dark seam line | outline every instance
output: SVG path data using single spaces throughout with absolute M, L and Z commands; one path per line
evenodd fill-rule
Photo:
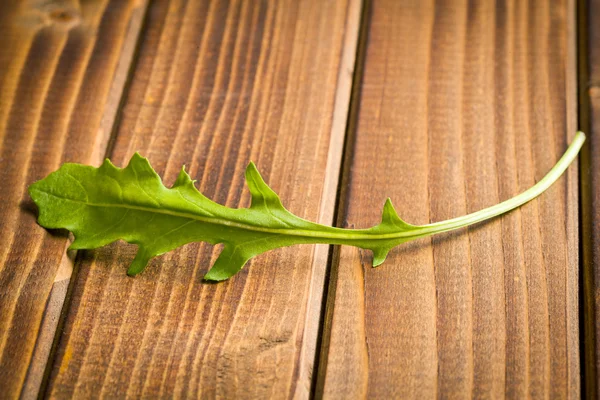
M 333 219 L 335 227 L 343 227 L 347 212 L 348 204 L 348 189 L 351 178 L 350 174 L 355 144 L 361 98 L 361 90 L 366 60 L 366 53 L 371 15 L 371 0 L 363 0 L 359 24 L 356 52 L 349 105 L 336 195 Z M 328 258 L 325 273 L 321 312 L 319 320 L 315 360 L 311 382 L 310 398 L 322 398 L 324 389 L 331 335 L 331 320 L 333 312 L 339 264 L 340 246 L 330 245 Z
M 589 135 L 588 143 L 584 144 L 579 157 L 578 235 L 579 243 L 579 269 L 578 302 L 579 334 L 579 351 L 581 398 L 597 398 L 596 331 L 596 314 L 594 296 L 595 288 L 593 263 L 592 218 L 593 212 L 592 208 L 591 172 L 589 168 L 591 164 L 590 144 L 592 139 L 590 112 L 590 100 L 588 88 L 594 83 L 589 81 L 589 53 L 590 49 L 588 36 L 590 32 L 590 19 L 594 18 L 594 12 L 589 13 L 586 6 L 591 6 L 587 0 L 577 0 L 574 4 L 576 8 L 576 30 L 577 83 L 577 116 L 579 128 Z
M 67 291 L 57 325 L 56 330 L 46 364 L 42 380 L 38 394 L 38 399 L 47 398 L 50 387 L 50 380 L 54 367 L 58 353 L 59 344 L 62 338 L 66 320 L 71 308 L 72 296 L 78 276 L 79 266 L 81 262 L 84 252 L 78 251 L 73 261 L 73 271 L 68 286 Z M 136 71 L 140 53 L 141 46 L 148 28 L 150 16 L 149 10 L 152 5 L 152 0 L 148 0 L 142 13 L 141 18 L 142 22 L 136 39 L 135 48 L 131 57 L 131 61 L 128 67 L 127 75 L 122 89 L 119 101 L 113 122 L 111 131 L 105 152 L 105 157 L 108 157 L 112 152 L 120 124 L 121 119 L 135 71 Z M 132 18 L 135 14 L 137 10 L 133 9 L 131 14 L 128 26 L 124 33 L 127 35 L 131 27 Z M 124 55 L 120 54 L 120 58 Z

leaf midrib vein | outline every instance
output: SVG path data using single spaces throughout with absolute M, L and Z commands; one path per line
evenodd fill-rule
M 421 235 L 426 233 L 427 229 L 417 229 L 409 231 L 396 232 L 387 234 L 377 233 L 372 233 L 367 229 L 346 229 L 326 226 L 306 221 L 320 228 L 324 228 L 329 231 L 320 231 L 304 229 L 272 228 L 267 228 L 245 223 L 236 222 L 216 217 L 207 217 L 189 213 L 162 208 L 158 208 L 139 206 L 122 203 L 97 203 L 69 198 L 45 191 L 37 189 L 36 190 L 56 198 L 93 207 L 120 208 L 160 214 L 191 219 L 215 225 L 221 225 L 244 230 L 266 233 L 309 238 L 337 239 L 347 241 L 374 240 L 406 239 Z M 305 221 L 299 217 L 296 217 L 300 220 Z

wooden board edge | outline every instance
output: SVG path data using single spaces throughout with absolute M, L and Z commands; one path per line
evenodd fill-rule
M 360 12 L 360 17 L 351 90 L 343 151 L 339 168 L 340 176 L 337 182 L 336 214 L 334 218 L 335 226 L 340 227 L 344 224 L 344 218 L 347 201 L 346 191 L 350 174 L 350 169 L 355 136 L 358 120 L 362 79 L 364 74 L 371 7 L 371 0 L 363 0 Z M 322 299 L 323 307 L 323 314 L 320 333 L 320 346 L 316 355 L 315 367 L 316 371 L 313 381 L 313 394 L 315 398 L 323 398 L 331 331 L 331 321 L 333 316 L 337 283 L 337 269 L 340 253 L 340 246 L 331 246 L 334 248 L 328 262 L 329 277 L 325 284 L 326 296 Z
M 337 207 L 337 195 L 339 187 L 348 118 L 351 111 L 351 99 L 361 24 L 361 16 L 363 4 L 363 0 L 350 0 L 347 7 L 346 21 L 340 66 L 339 66 L 335 99 L 325 177 L 324 188 L 321 198 L 321 205 L 318 219 L 318 223 L 328 225 L 334 224 Z M 313 255 L 311 268 L 312 272 L 307 309 L 306 321 L 303 334 L 304 338 L 299 361 L 299 375 L 294 398 L 309 398 L 314 387 L 315 372 L 319 357 L 319 348 L 324 307 L 324 297 L 326 290 L 331 245 L 316 245 Z
M 580 201 L 580 244 L 581 248 L 580 269 L 580 325 L 581 391 L 585 398 L 597 398 L 598 376 L 596 356 L 596 325 L 595 278 L 592 248 L 593 244 L 592 235 L 592 215 L 591 160 L 590 143 L 592 139 L 591 124 L 591 107 L 589 87 L 589 53 L 591 49 L 589 41 L 590 27 L 593 19 L 596 19 L 588 7 L 590 3 L 585 0 L 577 0 L 577 39 L 578 105 L 579 129 L 584 131 L 588 136 L 588 140 L 581 149 L 579 165 Z
M 571 266 L 567 272 L 567 310 L 574 310 L 578 315 L 574 318 L 567 317 L 568 324 L 567 329 L 567 348 L 575 351 L 567 353 L 568 377 L 568 395 L 574 398 L 581 398 L 581 394 L 584 389 L 581 385 L 581 375 L 582 369 L 580 344 L 581 344 L 579 299 L 581 291 L 580 285 L 581 255 L 581 242 L 579 234 L 581 228 L 580 191 L 581 180 L 578 168 L 570 168 L 567 177 L 567 226 L 573 227 L 574 232 L 567 236 L 567 247 L 570 260 L 567 264 Z M 569 143 L 575 135 L 578 128 L 579 109 L 578 104 L 578 64 L 577 0 L 567 0 L 567 16 L 566 27 L 567 31 L 566 80 L 565 85 L 566 97 L 566 136 Z
M 74 280 L 73 272 L 76 255 L 76 251 L 66 251 L 69 243 L 65 243 L 65 254 L 64 254 L 47 302 L 40 325 L 34 349 L 20 396 L 23 399 L 38 398 L 42 397 L 57 344 L 61 327 L 69 306 L 68 295 L 71 291 Z M 119 120 L 119 115 L 131 76 L 134 70 L 142 31 L 148 8 L 148 0 L 140 0 L 132 13 L 126 35 L 112 82 L 99 129 L 91 160 L 94 164 L 100 164 L 110 149 L 110 144 Z

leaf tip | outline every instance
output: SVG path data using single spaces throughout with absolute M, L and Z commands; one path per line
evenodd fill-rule
M 99 169 L 105 169 L 103 170 L 110 169 L 117 169 L 117 167 L 113 164 L 109 158 L 105 158 L 102 164 Z
M 250 162 L 246 170 L 246 181 L 252 197 L 251 206 L 249 207 L 255 209 L 270 208 L 284 210 L 284 208 L 278 196 L 266 183 L 253 162 Z
M 373 255 L 373 267 L 376 267 L 384 263 L 391 248 L 387 247 L 377 247 L 372 249 Z
M 390 198 L 387 198 L 383 208 L 382 217 L 382 221 L 380 226 L 388 228 L 407 230 L 414 228 L 414 225 L 409 224 L 400 218 L 395 209 L 392 203 Z
M 36 202 L 36 198 L 37 186 L 39 186 L 40 182 L 41 181 L 38 181 L 31 183 L 27 188 L 28 193 L 33 200 L 35 202 Z
M 129 267 L 127 271 L 127 275 L 134 276 L 140 273 L 144 270 L 147 265 L 149 261 L 153 256 L 153 255 L 149 253 L 145 248 L 139 247 L 138 251 L 134 259 Z
M 128 166 L 135 165 L 143 165 L 144 167 L 148 167 L 153 170 L 151 166 L 150 165 L 149 160 L 145 157 L 143 157 L 140 153 L 136 151 L 132 156 L 129 162 Z
M 216 282 L 223 281 L 228 279 L 232 276 L 221 268 L 215 268 L 214 266 L 204 275 L 203 280 L 210 282 Z
M 392 199 L 388 197 L 388 198 L 385 199 L 385 204 L 382 206 L 385 208 L 391 208 L 394 213 L 396 213 L 396 209 L 395 211 L 394 206 L 392 203 Z
M 192 180 L 190 176 L 185 169 L 185 164 L 180 171 L 178 176 L 176 180 L 172 186 L 172 188 L 183 187 L 190 187 L 195 188 L 194 185 L 195 180 Z
M 247 180 L 251 179 L 255 179 L 257 177 L 261 179 L 262 181 L 262 178 L 254 162 L 250 161 L 247 166 L 245 174 Z
M 388 197 L 385 202 L 383 209 L 382 218 L 382 222 L 395 222 L 399 220 L 401 220 L 400 219 L 392 203 L 390 198 Z

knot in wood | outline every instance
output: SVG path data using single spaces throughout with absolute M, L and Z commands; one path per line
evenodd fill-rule
M 62 30 L 67 30 L 77 25 L 81 22 L 81 13 L 79 5 L 77 2 L 61 0 L 47 1 L 32 0 L 23 4 L 20 21 L 30 27 L 38 29 L 42 26 L 52 26 Z
M 51 11 L 48 16 L 51 22 L 56 24 L 72 26 L 80 21 L 80 16 L 78 12 L 74 10 L 64 9 L 59 8 Z

